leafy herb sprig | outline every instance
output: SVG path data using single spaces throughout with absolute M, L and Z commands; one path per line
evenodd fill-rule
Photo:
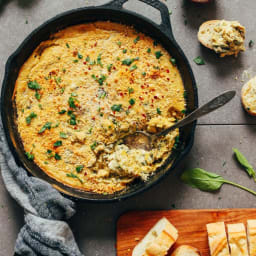
M 248 161 L 245 157 L 237 148 L 233 148 L 233 151 L 238 162 L 247 172 L 249 176 L 253 178 L 256 183 L 256 174 L 254 169 L 253 168 L 253 167 Z
M 181 180 L 185 183 L 189 185 L 194 188 L 197 188 L 203 191 L 211 192 L 219 190 L 222 186 L 224 184 L 228 184 L 237 187 L 246 191 L 256 196 L 256 192 L 250 189 L 238 184 L 231 181 L 225 179 L 221 176 L 217 174 L 210 172 L 208 172 L 202 169 L 198 168 L 194 168 L 186 171 L 181 175 Z

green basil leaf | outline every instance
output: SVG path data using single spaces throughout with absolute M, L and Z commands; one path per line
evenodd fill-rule
M 202 169 L 198 168 L 195 168 L 184 172 L 181 177 L 181 180 L 185 183 L 189 185 L 194 188 L 197 188 L 203 191 L 207 191 L 209 192 L 219 190 L 224 183 L 225 183 L 225 180 L 219 175 L 214 173 L 208 172 Z
M 235 155 L 237 160 L 242 167 L 244 167 L 250 177 L 253 177 L 255 179 L 256 174 L 254 169 L 253 168 L 253 167 L 248 161 L 245 157 L 237 148 L 233 148 L 233 151 Z
M 205 63 L 203 59 L 199 56 L 197 57 L 193 60 L 197 65 L 204 65 Z

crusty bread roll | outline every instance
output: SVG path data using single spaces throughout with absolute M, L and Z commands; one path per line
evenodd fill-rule
M 227 224 L 228 235 L 228 239 L 230 250 L 230 252 L 231 256 L 249 256 L 248 252 L 247 239 L 244 223 L 238 223 L 236 224 Z
M 182 245 L 175 249 L 175 250 L 172 254 L 171 256 L 199 256 L 201 255 L 198 249 L 188 245 Z
M 255 116 L 256 114 L 256 77 L 254 77 L 245 84 L 242 88 L 241 95 L 242 103 L 244 107 L 245 110 L 251 115 Z
M 216 223 L 211 223 L 206 225 L 208 234 L 208 239 L 210 250 L 211 256 L 230 256 L 228 244 L 227 239 L 224 222 L 218 222 Z
M 249 252 L 250 256 L 256 256 L 256 220 L 247 220 L 247 232 L 249 247 Z
M 165 218 L 161 218 L 146 235 L 139 244 L 135 247 L 133 251 L 132 256 L 165 256 L 171 247 L 176 241 L 178 237 L 178 232 L 176 228 Z

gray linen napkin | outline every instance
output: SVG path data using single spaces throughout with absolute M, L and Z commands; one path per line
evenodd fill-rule
M 79 250 L 70 227 L 63 220 L 68 219 L 75 214 L 75 203 L 64 197 L 48 183 L 37 178 L 29 176 L 25 170 L 17 165 L 11 152 L 10 151 L 3 131 L 1 118 L 0 120 L 0 149 L 3 154 L 0 154 L 1 160 L 1 171 L 4 183 L 7 189 L 10 194 L 24 210 L 25 218 L 25 223 L 18 235 L 15 247 L 15 251 L 18 255 L 35 256 L 41 255 L 46 256 L 83 256 Z

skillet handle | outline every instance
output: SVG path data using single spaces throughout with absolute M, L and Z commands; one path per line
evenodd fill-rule
M 167 6 L 163 3 L 158 0 L 137 0 L 143 2 L 160 11 L 162 21 L 160 25 L 158 25 L 160 28 L 167 36 L 172 38 L 173 39 L 174 39 L 171 26 L 170 19 L 169 11 Z M 130 0 L 113 0 L 103 6 L 114 7 L 115 7 L 119 9 L 123 9 L 124 2 L 125 3 L 129 1 Z

